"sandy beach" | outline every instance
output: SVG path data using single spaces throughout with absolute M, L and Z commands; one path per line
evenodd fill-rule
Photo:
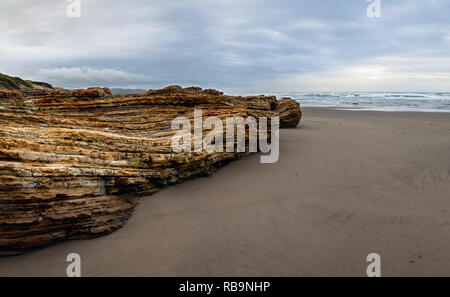
M 411 113 L 355 111 L 343 111 L 320 108 L 304 108 L 304 118 L 299 128 L 281 131 L 279 162 L 272 164 L 260 164 L 258 154 L 232 163 L 211 176 L 171 187 L 148 198 L 142 199 L 133 216 L 125 227 L 110 235 L 92 240 L 74 241 L 29 252 L 24 255 L 0 259 L 0 276 L 66 276 L 66 255 L 77 252 L 81 256 L 83 276 L 366 276 L 366 258 L 369 253 L 380 253 L 382 264 L 382 276 L 450 276 L 450 113 Z

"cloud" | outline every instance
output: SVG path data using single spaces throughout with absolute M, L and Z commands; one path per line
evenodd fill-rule
M 169 84 L 191 85 L 218 88 L 231 92 L 277 91 L 281 88 L 302 88 L 307 85 L 319 91 L 342 84 L 342 89 L 353 88 L 352 81 L 358 81 L 360 73 L 347 72 L 344 83 L 339 74 L 346 69 L 376 64 L 390 69 L 380 74 L 386 78 L 377 80 L 377 89 L 388 91 L 395 86 L 388 81 L 395 79 L 398 85 L 432 90 L 442 88 L 442 81 L 427 78 L 445 76 L 450 67 L 445 63 L 450 57 L 450 22 L 448 16 L 450 5 L 448 0 L 424 1 L 420 0 L 382 1 L 382 17 L 378 19 L 367 18 L 366 11 L 368 2 L 364 0 L 343 1 L 321 0 L 247 0 L 202 0 L 180 1 L 139 0 L 119 1 L 97 0 L 82 0 L 82 18 L 72 19 L 66 16 L 67 2 L 62 0 L 27 1 L 23 0 L 1 0 L 0 5 L 0 72 L 31 78 L 47 79 L 51 83 L 65 87 L 82 87 L 91 85 L 130 86 L 153 88 Z M 425 79 L 412 81 L 404 74 L 415 73 Z M 414 63 L 398 63 L 394 60 L 406 58 Z M 361 84 L 370 88 L 373 84 Z M 299 78 L 307 81 L 299 83 Z
M 119 70 L 109 69 L 95 69 L 87 67 L 82 67 L 66 68 L 62 68 L 44 69 L 40 69 L 35 76 L 36 80 L 45 81 L 51 81 L 57 86 L 74 87 L 105 86 L 136 87 L 145 84 L 150 84 L 150 78 L 145 76 L 127 73 Z
M 387 90 L 401 92 L 426 92 L 432 90 L 438 92 L 447 92 L 450 84 L 450 70 L 447 65 L 450 65 L 450 58 L 431 57 L 427 56 L 420 57 L 418 53 L 411 55 L 394 55 L 374 58 L 362 61 L 336 69 L 312 73 L 305 73 L 292 76 L 288 75 L 273 82 L 273 84 L 268 88 L 280 92 L 311 91 L 319 89 L 323 91 L 338 92 L 350 91 L 359 92 L 382 92 Z M 425 69 L 423 65 L 429 66 Z

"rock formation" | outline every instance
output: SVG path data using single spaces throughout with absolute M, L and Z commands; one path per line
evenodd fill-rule
M 174 153 L 171 148 L 171 138 L 177 132 L 171 128 L 171 121 L 178 116 L 184 116 L 193 121 L 193 108 L 201 108 L 205 117 L 214 116 L 222 119 L 235 116 L 273 117 L 280 115 L 282 127 L 296 127 L 302 116 L 298 104 L 290 98 L 277 101 L 275 97 L 267 96 L 239 97 L 227 96 L 217 90 L 204 90 L 194 87 L 182 89 L 178 85 L 159 90 L 152 90 L 142 94 L 122 96 L 113 96 L 107 87 L 73 91 L 44 89 L 31 91 L 0 91 L 0 254 L 7 255 L 65 240 L 92 237 L 109 233 L 123 226 L 129 219 L 139 197 L 150 195 L 169 185 L 191 178 L 207 176 L 223 165 L 249 153 Z
M 284 128 L 293 128 L 297 127 L 302 117 L 302 113 L 298 102 L 287 97 L 283 97 L 277 102 L 277 106 L 275 110 L 277 114 L 280 118 L 280 126 Z
M 47 90 L 53 89 L 53 86 L 50 84 L 42 82 L 38 82 L 29 80 L 23 80 L 22 78 L 18 77 L 14 77 L 10 76 L 0 73 L 0 90 L 22 90 L 45 89 L 49 89 Z

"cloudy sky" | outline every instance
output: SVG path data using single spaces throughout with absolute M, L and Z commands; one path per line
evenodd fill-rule
M 0 0 L 0 72 L 21 77 L 49 82 L 57 86 L 71 88 L 94 86 L 127 87 L 150 89 L 172 84 L 186 86 L 195 85 L 220 89 L 233 93 L 248 93 L 308 91 L 450 91 L 450 0 L 381 0 L 381 18 L 369 18 L 366 11 L 370 3 L 365 0 L 175 0 L 168 1 L 136 0 L 81 0 L 81 18 L 70 18 L 66 13 L 70 0 Z

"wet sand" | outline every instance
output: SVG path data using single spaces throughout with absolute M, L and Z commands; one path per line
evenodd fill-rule
M 30 252 L 24 255 L 0 259 L 0 276 L 65 276 L 67 254 L 76 252 L 81 255 L 83 276 L 366 276 L 367 254 L 375 252 L 381 255 L 382 276 L 450 276 L 450 113 L 398 113 L 355 111 L 338 111 L 320 108 L 304 108 L 304 120 L 299 128 L 281 131 L 280 158 L 276 164 L 260 164 L 257 154 L 231 164 L 209 177 L 174 186 L 141 201 L 129 223 L 122 229 L 110 235 L 92 240 L 74 241 Z

